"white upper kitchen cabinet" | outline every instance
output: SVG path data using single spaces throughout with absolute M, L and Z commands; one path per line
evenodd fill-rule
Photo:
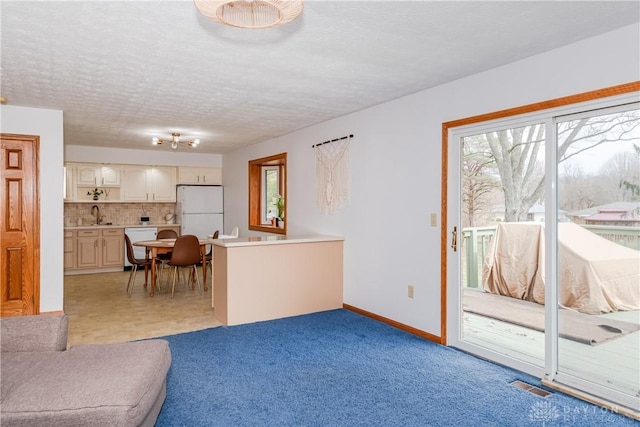
M 64 201 L 74 201 L 76 193 L 76 189 L 74 179 L 75 165 L 71 164 L 66 164 L 64 167 L 64 172 L 65 178 L 63 191 Z
M 176 202 L 176 169 L 173 167 L 165 167 L 163 168 L 155 167 L 148 170 L 151 193 L 153 194 L 152 201 L 159 202 Z
M 176 169 L 172 167 L 127 166 L 124 166 L 122 173 L 122 200 L 126 201 L 149 202 L 176 202 L 176 197 L 175 189 L 176 183 Z
M 139 166 L 124 166 L 122 173 L 122 187 L 121 196 L 124 201 L 140 201 L 144 202 L 148 201 L 147 172 L 147 167 Z
M 76 165 L 76 183 L 78 186 L 115 187 L 120 186 L 121 182 L 121 167 L 117 165 L 79 164 Z
M 191 167 L 178 167 L 178 184 L 222 185 L 222 168 Z

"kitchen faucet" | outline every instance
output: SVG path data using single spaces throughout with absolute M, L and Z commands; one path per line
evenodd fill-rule
M 94 210 L 95 208 L 96 216 L 96 225 L 100 225 L 100 221 L 101 219 L 100 214 L 100 210 L 98 206 L 97 205 L 93 205 L 91 208 L 91 215 L 94 215 Z

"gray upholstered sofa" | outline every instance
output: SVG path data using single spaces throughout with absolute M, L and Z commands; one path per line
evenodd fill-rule
M 114 344 L 82 345 L 67 349 L 68 318 L 64 315 L 14 317 L 1 319 L 0 388 L 0 425 L 8 426 L 153 426 L 156 420 L 166 396 L 166 378 L 171 362 L 171 354 L 166 340 L 153 340 Z

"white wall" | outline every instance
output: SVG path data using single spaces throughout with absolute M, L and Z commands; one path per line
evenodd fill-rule
M 206 167 L 222 167 L 222 155 L 218 154 L 207 154 L 166 150 L 165 148 L 158 148 L 157 151 L 145 150 L 110 148 L 70 145 L 64 146 L 65 162 L 91 162 L 125 164 L 135 164 L 159 166 L 183 166 Z
M 141 164 L 166 164 L 219 167 L 224 163 L 223 180 L 225 187 L 225 232 L 237 224 L 247 236 L 247 160 L 288 151 L 288 198 L 287 226 L 290 234 L 323 233 L 345 236 L 345 302 L 436 335 L 440 335 L 440 228 L 429 227 L 429 213 L 440 212 L 441 122 L 633 81 L 640 79 L 639 26 L 634 25 L 534 57 L 434 88 L 311 127 L 222 156 L 193 156 L 190 152 L 176 156 L 159 152 Z M 63 208 L 62 195 L 63 136 L 62 111 L 0 105 L 1 132 L 40 135 L 41 256 L 41 312 L 56 311 L 63 309 Z M 343 210 L 332 216 L 325 216 L 315 207 L 315 157 L 310 145 L 352 133 L 356 136 L 351 145 L 352 200 Z M 131 155 L 149 158 L 149 151 L 111 149 L 71 146 L 64 150 L 66 161 L 105 161 L 115 163 L 131 163 Z M 415 299 L 407 299 L 407 284 L 415 285 Z
M 634 25 L 590 39 L 408 96 L 224 155 L 225 221 L 229 229 L 237 223 L 243 235 L 258 234 L 247 231 L 247 161 L 282 152 L 288 152 L 287 226 L 289 234 L 320 233 L 343 235 L 345 240 L 344 302 L 438 336 L 440 331 L 440 229 L 429 225 L 429 213 L 440 213 L 441 157 L 442 122 L 640 80 L 639 25 Z M 315 205 L 315 155 L 310 145 L 354 133 L 351 145 L 351 201 L 343 210 L 331 216 L 323 215 Z M 407 298 L 408 284 L 415 286 L 415 299 Z
M 10 106 L 0 106 L 0 130 L 4 133 L 35 135 L 40 136 L 39 163 L 40 229 L 40 308 L 40 312 L 63 311 L 63 172 L 63 112 L 58 110 L 52 110 Z

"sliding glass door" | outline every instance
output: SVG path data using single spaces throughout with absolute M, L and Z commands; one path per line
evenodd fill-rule
M 640 113 L 637 93 L 548 109 L 492 121 L 452 126 L 447 133 L 447 215 L 449 246 L 447 253 L 447 344 L 537 376 L 553 384 L 587 393 L 603 400 L 637 410 L 640 393 L 640 185 Z
M 461 333 L 464 342 L 481 348 L 487 352 L 499 354 L 542 369 L 544 365 L 544 306 L 537 303 L 544 294 L 544 289 L 539 287 L 542 277 L 541 246 L 544 242 L 544 216 L 539 201 L 544 192 L 545 122 L 518 122 L 502 128 L 493 127 L 485 131 L 462 135 L 456 140 L 460 145 L 460 270 L 460 294 L 462 314 Z
M 558 328 L 557 379 L 599 395 L 603 395 L 639 410 L 640 382 L 640 249 L 640 112 L 637 103 L 570 115 L 556 119 L 558 184 L 557 237 L 557 310 Z

